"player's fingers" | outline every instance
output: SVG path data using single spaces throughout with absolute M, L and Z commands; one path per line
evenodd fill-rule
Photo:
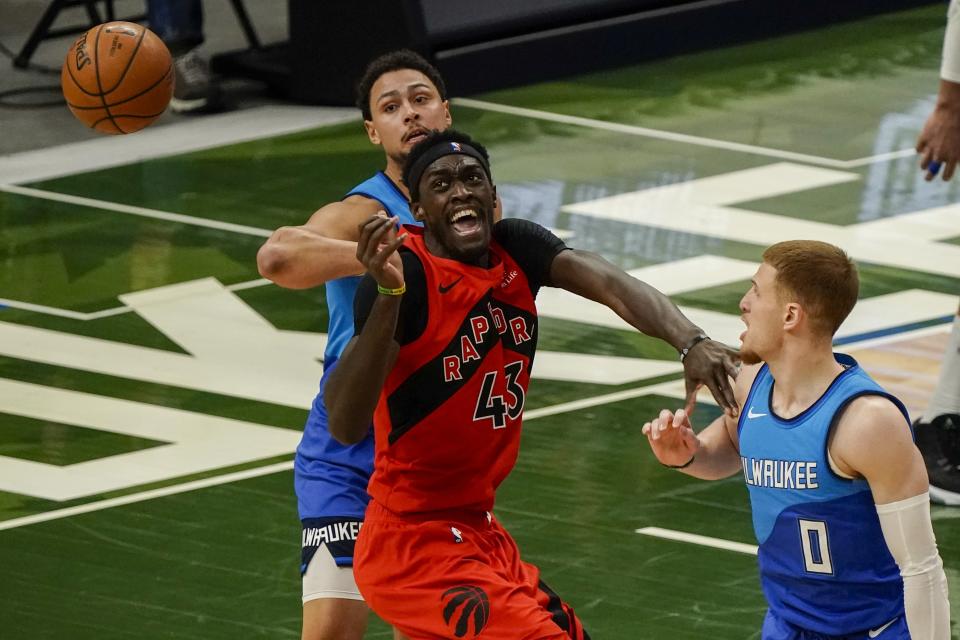
M 359 233 L 357 247 L 357 258 L 362 262 L 367 254 L 367 250 L 370 244 L 370 238 L 372 230 L 376 228 L 380 223 L 381 219 L 376 216 L 372 216 L 358 226 Z
M 726 350 L 727 359 L 725 360 L 723 365 L 728 376 L 735 379 L 739 373 L 742 360 L 740 352 L 735 349 L 727 347 Z
M 664 426 L 661 428 L 665 428 L 665 426 L 672 422 L 673 418 L 673 412 L 667 409 L 663 409 L 660 413 L 658 418 L 660 422 Z
M 688 392 L 685 402 L 684 411 L 688 416 L 692 415 L 696 407 L 697 394 L 702 386 L 698 384 L 694 386 L 693 390 Z
M 950 161 L 945 163 L 943 171 L 942 178 L 945 181 L 949 181 L 953 176 L 957 165 L 957 161 Z
M 725 374 L 714 375 L 713 380 L 708 381 L 707 385 L 717 403 L 726 414 L 730 415 L 736 415 L 735 410 L 736 404 L 733 393 Z
M 672 425 L 675 429 L 683 426 L 688 423 L 688 415 L 685 409 L 679 409 L 675 414 L 673 418 Z
M 374 222 L 364 228 L 361 238 L 363 242 L 363 257 L 368 267 L 371 262 L 376 262 L 377 255 L 380 249 L 381 239 L 385 229 L 385 219 L 377 218 Z
M 724 370 L 723 372 L 718 372 L 717 377 L 718 386 L 723 394 L 726 404 L 730 411 L 729 415 L 734 417 L 738 415 L 739 409 L 734 391 L 731 383 L 731 379 Z
M 390 251 L 384 251 L 383 242 L 384 237 L 393 226 L 390 220 L 381 218 L 378 223 L 368 231 L 367 242 L 365 247 L 364 262 L 370 269 L 381 268 L 384 263 L 392 252 Z
M 643 435 L 645 435 L 649 436 L 651 428 L 651 424 L 650 422 L 646 422 L 642 427 L 641 431 Z
M 927 165 L 926 170 L 927 172 L 925 178 L 928 182 L 929 181 L 933 180 L 940 170 L 942 166 L 941 162 L 937 160 L 931 160 Z

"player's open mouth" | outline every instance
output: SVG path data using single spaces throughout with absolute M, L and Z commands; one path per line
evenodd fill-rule
M 429 132 L 424 129 L 416 129 L 404 135 L 404 143 L 410 144 L 411 146 L 415 145 L 424 139 L 428 136 Z
M 480 231 L 482 224 L 480 216 L 476 210 L 471 208 L 458 211 L 450 218 L 451 225 L 456 233 L 461 236 L 466 236 L 471 235 Z

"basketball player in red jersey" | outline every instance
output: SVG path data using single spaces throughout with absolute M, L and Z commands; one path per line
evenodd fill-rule
M 590 638 L 571 609 L 543 584 L 536 567 L 521 561 L 515 542 L 491 514 L 496 489 L 512 469 L 518 454 L 522 414 L 538 333 L 535 295 L 541 286 L 561 287 L 609 306 L 640 331 L 666 340 L 683 353 L 687 382 L 709 385 L 716 396 L 729 393 L 728 376 L 735 374 L 735 352 L 705 337 L 662 293 L 629 276 L 595 254 L 570 250 L 546 229 L 527 221 L 509 218 L 493 225 L 495 193 L 485 149 L 461 133 L 436 131 L 411 151 L 402 175 L 411 195 L 411 208 L 425 228 L 408 227 L 397 237 L 394 232 L 395 219 L 373 217 L 362 226 L 357 255 L 368 271 L 355 296 L 355 332 L 326 387 L 330 434 L 347 444 L 363 438 L 373 417 L 376 444 L 375 469 L 368 488 L 371 498 L 355 551 L 354 575 L 363 597 L 376 613 L 411 639 L 482 637 L 486 640 L 580 640 Z

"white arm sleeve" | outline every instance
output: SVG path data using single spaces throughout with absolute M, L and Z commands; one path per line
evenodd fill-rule
M 883 535 L 891 553 L 897 564 L 904 582 L 904 593 L 907 624 L 912 640 L 950 640 L 950 612 L 946 577 L 938 551 L 930 517 L 930 502 L 928 492 L 904 500 L 876 506 Z
M 951 0 L 948 11 L 947 24 L 943 48 L 941 70 L 941 79 L 960 84 L 960 0 Z

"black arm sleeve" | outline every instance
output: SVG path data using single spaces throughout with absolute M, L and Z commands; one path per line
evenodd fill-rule
M 395 338 L 400 345 L 408 344 L 421 335 L 426 328 L 427 320 L 427 301 L 424 270 L 419 258 L 410 250 L 401 247 L 400 254 L 403 264 L 405 285 L 407 289 L 401 302 Z M 374 302 L 379 294 L 376 281 L 367 274 L 362 277 L 356 292 L 354 302 L 354 335 L 359 335 L 368 318 Z
M 526 274 L 532 292 L 535 296 L 541 286 L 552 286 L 550 272 L 553 259 L 561 252 L 569 248 L 564 242 L 547 229 L 535 223 L 517 218 L 501 219 L 494 227 L 493 232 L 494 237 L 520 266 Z

